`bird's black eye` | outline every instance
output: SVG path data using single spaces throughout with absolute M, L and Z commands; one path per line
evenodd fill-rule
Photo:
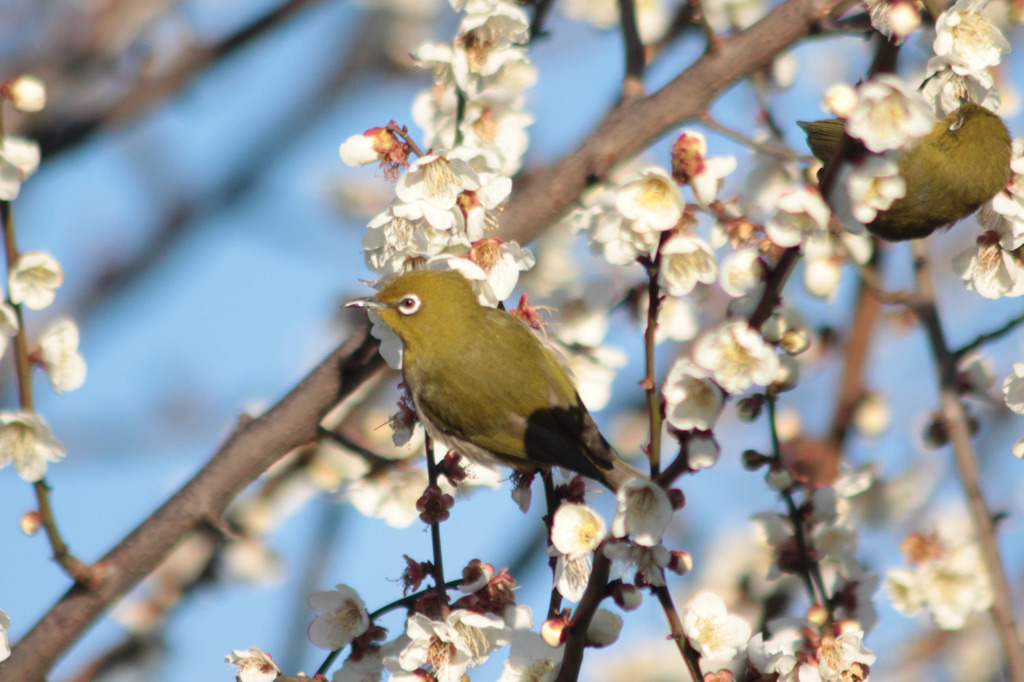
M 396 307 L 399 312 L 405 315 L 411 315 L 415 313 L 419 310 L 421 303 L 420 299 L 415 294 L 408 294 L 399 301 Z

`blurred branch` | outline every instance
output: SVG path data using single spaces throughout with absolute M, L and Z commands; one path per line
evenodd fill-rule
M 218 519 L 237 494 L 286 452 L 317 439 L 319 422 L 333 406 L 353 393 L 361 384 L 385 365 L 377 353 L 378 341 L 369 335 L 369 325 L 364 323 L 349 339 L 330 354 L 290 392 L 263 416 L 250 420 L 241 420 L 234 433 L 199 472 L 146 520 L 99 561 L 106 571 L 106 578 L 96 590 L 74 585 L 14 647 L 10 658 L 0 664 L 0 679 L 28 682 L 42 681 L 54 663 L 113 602 L 131 589 L 158 565 L 184 535 Z
M 819 31 L 822 25 L 840 16 L 855 0 L 788 0 L 753 25 L 721 43 L 719 50 L 701 56 L 691 66 L 660 90 L 648 96 L 622 102 L 610 111 L 574 152 L 547 170 L 533 175 L 519 187 L 502 215 L 502 224 L 496 236 L 524 243 L 531 241 L 573 208 L 588 185 L 605 180 L 615 165 L 639 153 L 674 126 L 702 116 L 721 93 L 746 75 L 770 63 L 775 56 L 799 40 Z
M 63 119 L 51 119 L 40 127 L 30 127 L 24 134 L 37 140 L 44 156 L 54 155 L 77 144 L 99 129 L 136 118 L 185 86 L 217 60 L 229 55 L 250 44 L 304 8 L 322 0 L 287 0 L 281 4 L 222 39 L 209 45 L 197 47 L 156 78 L 139 77 L 133 87 L 104 109 L 79 116 L 70 121 Z M 82 54 L 71 54 L 72 63 L 63 66 L 67 78 L 83 71 Z
M 1012 596 L 996 537 L 995 520 L 981 490 L 976 455 L 973 448 L 967 414 L 959 398 L 956 358 L 947 345 L 936 303 L 935 291 L 927 250 L 928 240 L 913 240 L 912 245 L 916 284 L 919 298 L 914 308 L 927 334 L 935 365 L 939 385 L 941 414 L 953 452 L 973 527 L 979 543 L 993 593 L 993 599 L 990 611 L 1000 642 L 1009 681 L 1024 682 L 1024 648 L 1020 640 L 1012 609 Z

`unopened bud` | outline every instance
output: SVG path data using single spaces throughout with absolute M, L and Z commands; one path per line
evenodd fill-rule
M 27 113 L 34 113 L 42 110 L 46 103 L 46 93 L 45 86 L 39 78 L 31 75 L 23 75 L 6 82 L 0 87 L 0 93 L 9 100 L 17 110 Z
M 670 559 L 667 568 L 675 573 L 679 575 L 685 575 L 693 569 L 693 559 L 689 552 L 681 551 L 672 551 Z
M 765 477 L 766 482 L 771 490 L 778 492 L 786 491 L 791 488 L 794 482 L 792 475 L 786 467 L 779 463 L 773 463 Z
M 621 616 L 607 609 L 598 609 L 595 613 L 587 630 L 586 643 L 591 646 L 599 648 L 607 646 L 617 641 L 624 621 Z
M 807 332 L 801 329 L 788 329 L 782 336 L 779 342 L 780 347 L 787 353 L 792 356 L 800 355 L 810 347 L 810 338 Z
M 643 598 L 642 591 L 634 585 L 623 583 L 619 581 L 612 591 L 612 596 L 614 601 L 619 607 L 625 611 L 631 611 L 636 609 L 641 605 Z
M 20 526 L 23 533 L 27 536 L 32 536 L 42 527 L 43 523 L 42 515 L 38 511 L 26 512 L 20 519 Z
M 811 622 L 817 625 L 822 625 L 828 621 L 828 612 L 826 608 L 818 604 L 814 604 L 807 610 L 807 619 Z
M 736 412 L 737 416 L 741 421 L 748 422 L 752 422 L 757 419 L 763 406 L 765 398 L 764 394 L 754 394 L 738 401 L 736 405 Z
M 748 471 L 756 471 L 769 461 L 768 457 L 752 449 L 747 449 L 742 454 L 741 458 L 742 466 Z
M 555 648 L 559 646 L 563 643 L 566 633 L 566 628 L 568 624 L 568 616 L 567 612 L 563 612 L 563 614 L 546 620 L 542 625 L 540 631 L 541 636 L 544 642 L 550 646 Z

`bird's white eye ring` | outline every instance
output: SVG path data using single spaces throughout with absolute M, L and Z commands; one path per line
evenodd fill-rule
M 420 299 L 414 294 L 408 294 L 401 299 L 396 306 L 398 311 L 404 315 L 411 315 L 415 313 L 419 310 L 421 303 Z

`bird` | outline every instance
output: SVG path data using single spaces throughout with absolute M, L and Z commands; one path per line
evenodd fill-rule
M 345 306 L 369 309 L 400 338 L 403 345 L 402 373 L 419 421 L 433 440 L 472 460 L 488 465 L 501 464 L 523 472 L 549 471 L 553 466 L 563 467 L 597 481 L 614 491 L 629 479 L 647 476 L 622 460 L 601 433 L 581 399 L 572 379 L 552 349 L 523 322 L 505 311 L 480 304 L 470 282 L 458 271 L 418 269 L 401 274 L 384 283 L 374 296 L 352 301 Z
M 897 154 L 897 166 L 906 183 L 906 194 L 865 226 L 870 232 L 890 242 L 926 237 L 940 226 L 952 223 L 971 214 L 1005 187 L 1011 178 L 1011 137 L 1000 116 L 973 102 L 964 102 L 960 108 L 936 123 L 932 131 Z M 844 132 L 844 122 L 838 118 L 812 122 L 797 122 L 807 135 L 808 144 L 815 156 L 827 165 L 836 153 Z

